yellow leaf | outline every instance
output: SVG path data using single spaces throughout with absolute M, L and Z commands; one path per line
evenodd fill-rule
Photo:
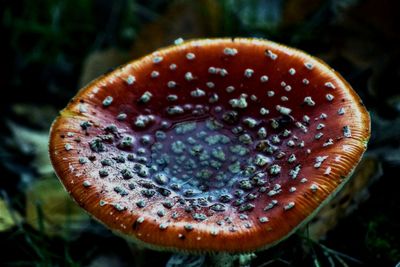
M 27 223 L 39 231 L 43 231 L 47 236 L 62 236 L 68 238 L 72 238 L 85 229 L 89 222 L 89 217 L 77 204 L 73 202 L 71 198 L 62 186 L 60 182 L 54 177 L 36 181 L 28 190 L 26 194 L 26 217 Z
M 0 232 L 3 232 L 8 230 L 15 226 L 15 222 L 13 218 L 13 214 L 15 219 L 19 219 L 20 217 L 20 215 L 14 211 L 10 210 L 7 206 L 4 200 L 0 198 Z

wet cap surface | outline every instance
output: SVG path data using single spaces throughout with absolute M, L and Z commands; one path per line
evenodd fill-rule
M 369 116 L 357 95 L 341 76 L 320 61 L 302 52 L 264 40 L 248 39 L 208 39 L 184 42 L 156 52 L 126 65 L 96 80 L 78 93 L 53 124 L 50 142 L 50 155 L 58 177 L 79 205 L 111 229 L 153 247 L 198 252 L 214 251 L 243 252 L 263 249 L 275 244 L 286 237 L 314 215 L 317 209 L 327 202 L 345 182 L 365 151 L 370 132 Z

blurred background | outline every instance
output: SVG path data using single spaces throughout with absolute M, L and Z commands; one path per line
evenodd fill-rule
M 0 129 L 0 266 L 166 266 L 190 266 L 186 265 L 173 265 L 168 252 L 140 251 L 92 220 L 71 201 L 54 174 L 47 155 L 48 133 L 52 121 L 78 89 L 97 76 L 123 63 L 171 43 L 179 37 L 186 39 L 203 37 L 236 36 L 265 38 L 299 48 L 326 61 L 347 79 L 361 97 L 370 112 L 372 120 L 372 136 L 368 150 L 349 184 L 307 227 L 272 249 L 258 253 L 251 266 L 396 266 L 400 259 L 400 134 L 400 29 L 397 25 L 400 18 L 400 0 L 203 0 L 190 1 L 180 0 L 117 0 L 113 1 L 103 0 L 0 0 L 0 86 L 2 94 L 0 101 L 1 120 Z

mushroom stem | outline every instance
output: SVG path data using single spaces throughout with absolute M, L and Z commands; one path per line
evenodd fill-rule
M 253 253 L 245 254 L 235 254 L 221 253 L 217 253 L 219 254 L 210 255 L 210 266 L 217 267 L 224 267 L 239 266 L 241 267 L 250 266 L 252 259 L 256 257 L 257 256 Z
M 221 253 L 213 254 L 205 256 L 203 255 L 198 255 L 182 254 L 174 253 L 171 257 L 166 265 L 168 267 L 173 267 L 171 266 L 178 267 L 188 266 L 197 267 L 207 266 L 214 267 L 226 267 L 239 266 L 241 267 L 250 266 L 252 259 L 256 257 L 255 253 L 243 254 L 237 254 Z

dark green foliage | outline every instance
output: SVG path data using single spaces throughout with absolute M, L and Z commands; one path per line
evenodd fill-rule
M 85 59 L 95 51 L 114 48 L 133 54 L 132 47 L 147 47 L 148 43 L 162 45 L 157 38 L 160 34 L 172 40 L 179 38 L 173 25 L 184 24 L 188 31 L 203 37 L 227 36 L 262 37 L 297 47 L 324 59 L 348 80 L 360 95 L 371 114 L 373 133 L 368 151 L 383 165 L 383 177 L 368 189 L 370 198 L 352 214 L 339 222 L 337 227 L 329 232 L 326 240 L 320 243 L 309 240 L 307 234 L 297 235 L 264 252 L 257 253 L 252 266 L 365 266 L 393 266 L 400 261 L 400 225 L 397 220 L 400 206 L 397 174 L 400 169 L 400 95 L 399 91 L 400 71 L 399 31 L 396 25 L 400 14 L 398 1 L 380 0 L 249 0 L 190 1 L 144 0 L 37 0 L 4 1 L 0 2 L 0 31 L 1 35 L 0 54 L 0 87 L 3 94 L 0 100 L 0 110 L 3 121 L 0 125 L 0 191 L 0 199 L 6 199 L 10 207 L 25 216 L 26 189 L 45 177 L 54 177 L 47 163 L 47 135 L 51 121 L 77 91 Z M 41 204 L 36 202 L 39 228 L 35 228 L 22 221 L 9 232 L 0 232 L 0 266 L 86 266 L 99 258 L 110 266 L 136 266 L 141 257 L 133 254 L 126 242 L 94 222 L 75 239 L 47 235 Z M 145 251 L 146 266 L 165 266 L 171 253 Z M 199 266 L 208 259 L 176 256 L 169 261 L 168 266 L 183 265 Z M 102 151 L 102 140 L 95 140 L 92 149 Z M 148 24 L 162 24 L 161 32 Z M 142 194 L 148 197 L 156 192 L 149 189 Z M 104 161 L 105 169 L 114 162 L 110 159 Z M 125 179 L 130 179 L 132 174 L 122 170 Z M 126 189 L 115 188 L 123 197 Z M 177 5 L 185 10 L 186 14 L 174 9 Z M 92 130 L 87 122 L 82 128 Z M 193 24 L 190 18 L 201 18 Z M 91 160 L 87 158 L 82 160 L 84 165 Z M 242 210 L 253 208 L 243 205 Z M 136 204 L 142 208 L 146 202 Z M 126 160 L 132 160 L 136 155 L 132 155 Z M 243 190 L 250 185 L 243 183 Z M 152 34 L 154 39 L 145 39 Z M 172 193 L 165 189 L 165 195 Z

